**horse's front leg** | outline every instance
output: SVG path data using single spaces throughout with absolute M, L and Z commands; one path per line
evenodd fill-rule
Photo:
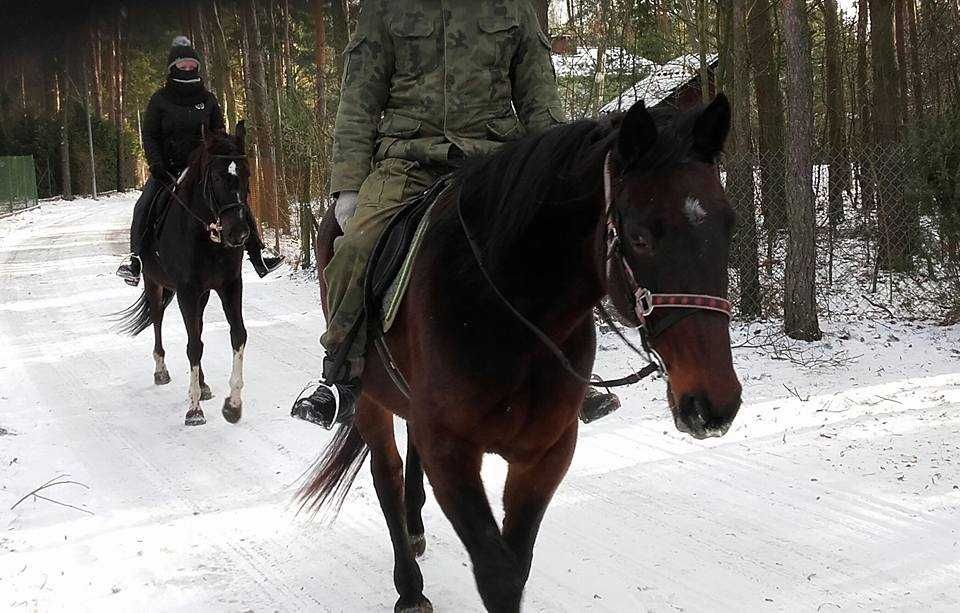
M 225 419 L 231 423 L 236 423 L 241 419 L 242 411 L 243 364 L 245 345 L 247 341 L 247 332 L 244 325 L 242 313 L 242 280 L 238 278 L 234 283 L 218 291 L 230 329 L 231 343 L 233 351 L 233 359 L 232 370 L 229 382 L 230 386 L 230 394 L 224 401 L 222 412 Z
M 531 567 L 535 542 L 543 516 L 553 495 L 567 471 L 573 457 L 577 436 L 577 421 L 575 420 L 558 441 L 537 460 L 526 464 L 510 463 L 504 490 L 504 506 L 503 537 L 518 559 L 523 585 L 527 581 Z
M 405 519 L 403 465 L 395 441 L 392 414 L 361 397 L 357 412 L 355 424 L 370 449 L 371 457 L 371 470 L 375 487 L 391 538 L 394 554 L 394 581 L 399 597 L 395 605 L 395 612 L 412 613 L 427 613 L 433 610 L 430 602 L 423 595 L 423 579 L 411 545 Z
M 205 380 L 205 375 L 201 364 L 199 369 L 200 395 L 200 400 L 205 401 L 211 399 L 213 395 L 212 391 Z M 202 338 L 203 328 L 203 315 L 210 296 L 210 291 L 208 290 L 201 294 L 199 308 L 199 332 Z
M 413 422 L 414 440 L 438 502 L 466 548 L 470 557 L 478 590 L 486 609 L 495 613 L 519 613 L 523 589 L 522 569 L 516 555 L 503 538 L 491 510 L 480 475 L 483 450 L 470 442 L 456 437 L 447 431 L 435 428 L 422 430 Z
M 203 344 L 201 338 L 201 329 L 203 292 L 193 288 L 180 288 L 178 295 L 178 301 L 188 337 L 187 348 L 187 355 L 190 366 L 190 384 L 188 394 L 188 400 L 189 404 L 185 419 L 185 426 L 203 425 L 206 421 L 202 409 L 200 408 L 201 392 L 200 362 L 203 351 Z

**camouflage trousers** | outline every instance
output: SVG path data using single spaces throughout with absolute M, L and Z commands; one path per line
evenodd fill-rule
M 451 170 L 444 164 L 431 165 L 397 158 L 388 158 L 376 163 L 359 190 L 356 212 L 346 224 L 344 235 L 335 240 L 333 257 L 323 272 L 327 288 L 327 328 L 320 340 L 329 357 L 340 351 L 346 351 L 349 372 L 328 373 L 326 360 L 324 378 L 330 380 L 357 377 L 362 373 L 367 340 L 365 322 L 361 321 L 364 309 L 363 283 L 369 257 L 377 240 L 392 218 L 408 200 L 427 189 L 438 178 Z M 355 324 L 358 328 L 347 347 L 342 347 Z

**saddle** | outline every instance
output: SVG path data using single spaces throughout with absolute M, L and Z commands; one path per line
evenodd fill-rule
M 439 196 L 449 186 L 450 176 L 446 175 L 435 182 L 424 192 L 410 200 L 392 219 L 376 242 L 368 262 L 364 284 L 365 315 L 373 337 L 388 331 L 398 310 L 411 275 L 413 264 L 430 220 L 430 213 Z

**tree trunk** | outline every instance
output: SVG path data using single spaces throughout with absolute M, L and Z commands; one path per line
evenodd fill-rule
M 98 117 L 102 116 L 102 93 L 101 76 L 101 45 L 97 27 L 98 19 L 94 5 L 91 4 L 89 18 L 90 20 L 88 30 L 89 42 L 91 50 L 91 65 L 93 101 L 94 105 L 94 111 Z
M 876 204 L 874 174 L 873 170 L 875 154 L 872 135 L 872 102 L 871 91 L 868 85 L 868 67 L 867 56 L 868 38 L 867 34 L 868 14 L 868 0 L 858 0 L 856 85 L 857 99 L 857 115 L 860 129 L 859 138 L 858 182 L 860 189 L 862 225 L 866 226 Z
M 829 157 L 828 216 L 830 223 L 836 225 L 844 221 L 843 199 L 850 182 L 849 167 L 845 131 L 845 122 L 846 112 L 840 62 L 839 18 L 837 0 L 824 0 L 825 46 L 825 99 L 826 107 Z
M 115 92 L 114 103 L 114 116 L 116 136 L 116 188 L 118 192 L 124 190 L 123 173 L 123 101 L 124 79 L 123 73 L 125 68 L 123 38 L 125 9 L 122 4 L 118 7 L 115 19 L 115 46 L 116 52 L 115 71 L 113 75 Z
M 724 79 L 724 86 L 729 93 L 732 110 L 731 129 L 727 144 L 726 166 L 727 174 L 726 193 L 737 215 L 739 222 L 734 238 L 732 251 L 739 278 L 738 314 L 747 319 L 754 319 L 761 316 L 762 302 L 759 277 L 758 242 L 753 172 L 753 152 L 751 136 L 751 91 L 747 50 L 747 18 L 749 0 L 732 0 L 732 14 L 729 19 L 730 35 Z
M 213 16 L 217 32 L 213 35 L 215 45 L 221 59 L 224 91 L 222 94 L 225 100 L 225 108 L 227 126 L 234 129 L 238 120 L 236 104 L 236 98 L 233 81 L 233 71 L 227 51 L 228 47 L 225 33 L 220 16 L 217 0 L 212 0 Z
M 549 28 L 549 0 L 532 0 L 537 14 L 538 20 L 541 30 L 549 36 L 550 31 Z
M 879 246 L 878 251 L 881 265 L 892 270 L 905 270 L 908 266 L 915 221 L 906 209 L 901 190 L 900 180 L 902 171 L 899 140 L 900 132 L 899 112 L 901 101 L 896 99 L 900 84 L 896 63 L 894 37 L 894 0 L 870 0 L 871 44 L 873 79 L 874 137 L 878 157 L 877 168 L 877 196 L 879 236 Z
M 809 25 L 805 0 L 781 0 L 781 20 L 787 69 L 786 92 L 788 122 L 786 191 L 789 234 L 784 283 L 784 327 L 787 335 L 798 340 L 817 340 L 822 336 L 819 328 L 815 297 L 815 276 L 816 266 L 814 198 L 812 182 L 812 146 L 814 134 L 813 95 Z
M 267 90 L 264 62 L 262 56 L 263 42 L 260 32 L 256 9 L 256 0 L 244 0 L 242 7 L 242 15 L 247 37 L 246 66 L 250 83 L 251 97 L 248 101 L 259 153 L 260 169 L 262 177 L 261 193 L 262 209 L 266 213 L 275 232 L 275 247 L 279 250 L 279 216 L 276 169 L 271 117 L 273 113 L 271 106 L 271 97 Z
M 349 33 L 348 13 L 345 4 L 345 0 L 332 0 L 330 3 L 330 12 L 331 30 L 330 43 L 336 51 L 334 58 L 336 71 L 335 72 L 338 76 L 343 74 L 344 68 L 344 51 L 348 41 Z
M 786 228 L 785 196 L 784 189 L 785 167 L 784 127 L 785 123 L 780 81 L 780 71 L 775 55 L 775 42 L 772 22 L 773 12 L 770 0 L 756 0 L 748 12 L 748 46 L 753 78 L 753 88 L 756 96 L 759 129 L 758 138 L 758 148 L 760 168 L 760 210 L 763 216 L 763 227 L 769 231 Z
M 70 161 L 69 123 L 68 74 L 66 53 L 60 57 L 60 71 L 56 78 L 56 87 L 61 123 L 60 155 L 61 161 L 61 194 L 63 199 L 70 200 L 74 198 L 73 194 Z
M 895 46 L 897 66 L 898 86 L 897 92 L 898 110 L 898 118 L 901 125 L 908 123 L 908 104 L 909 94 L 907 77 L 908 73 L 906 51 L 907 41 L 906 18 L 906 8 L 904 0 L 895 0 Z
M 609 0 L 599 0 L 598 9 L 598 21 L 599 27 L 603 30 L 598 34 L 597 55 L 594 77 L 594 89 L 591 103 L 592 111 L 592 115 L 596 117 L 599 110 L 604 104 L 604 84 L 606 76 L 605 68 L 606 60 L 605 62 L 607 34 L 607 26 L 608 6 Z
M 96 173 L 96 164 L 91 115 L 92 111 L 91 106 L 90 85 L 88 75 L 91 69 L 87 62 L 82 63 L 84 107 L 86 118 L 91 184 L 91 196 L 95 201 L 98 197 Z M 95 51 L 95 47 L 91 45 L 91 56 Z
M 923 82 L 920 58 L 920 46 L 918 34 L 916 7 L 916 0 L 907 0 L 908 18 L 908 27 L 910 39 L 910 51 L 912 70 L 912 78 L 914 109 L 915 120 L 920 124 L 923 123 L 925 114 L 924 107 L 924 101 Z

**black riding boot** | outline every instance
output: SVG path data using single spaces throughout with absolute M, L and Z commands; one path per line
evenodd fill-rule
M 348 382 L 332 383 L 334 384 L 321 383 L 313 392 L 306 396 L 302 395 L 295 401 L 291 411 L 291 416 L 320 425 L 326 429 L 331 429 L 335 423 L 343 423 L 349 421 L 355 415 L 360 386 L 360 380 L 353 379 Z
M 263 256 L 262 248 L 252 246 L 248 248 L 248 256 L 255 270 L 261 279 L 278 268 L 284 262 L 285 258 L 283 255 L 277 257 Z
M 592 387 L 588 387 L 586 395 L 580 410 L 580 420 L 586 424 L 601 418 L 617 410 L 620 406 L 620 401 L 616 394 L 602 392 Z
M 135 287 L 139 285 L 141 272 L 141 262 L 139 257 L 135 254 L 130 256 L 130 261 L 121 265 L 115 273 L 122 278 L 128 285 Z

